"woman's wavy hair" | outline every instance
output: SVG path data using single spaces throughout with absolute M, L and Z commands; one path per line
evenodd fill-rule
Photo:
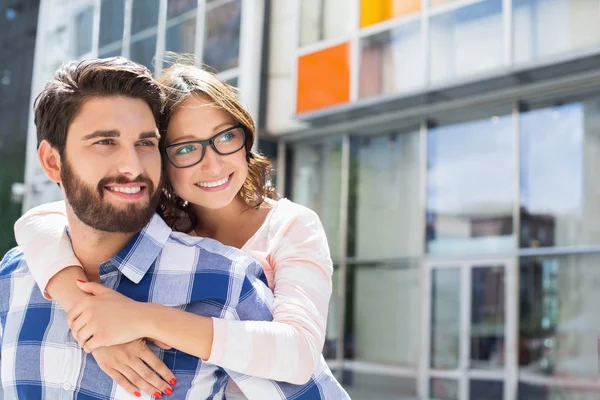
M 165 95 L 164 111 L 159 126 L 161 137 L 161 149 L 165 148 L 166 144 L 167 130 L 171 117 L 181 104 L 195 94 L 210 98 L 213 102 L 213 106 L 218 107 L 229 113 L 246 131 L 245 151 L 248 164 L 248 176 L 238 195 L 250 209 L 260 207 L 266 198 L 277 199 L 279 196 L 271 182 L 272 167 L 270 161 L 260 153 L 251 150 L 256 136 L 256 130 L 253 119 L 245 108 L 239 102 L 236 97 L 237 89 L 223 82 L 213 73 L 194 65 L 194 59 L 187 57 L 171 56 L 174 60 L 158 79 L 158 83 Z M 157 211 L 170 227 L 177 231 L 190 232 L 197 226 L 198 219 L 191 209 L 189 204 L 175 193 L 169 181 L 166 179 L 160 203 Z M 163 169 L 168 161 L 164 160 Z

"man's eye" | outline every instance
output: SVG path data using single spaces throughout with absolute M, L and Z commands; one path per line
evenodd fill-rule
M 110 139 L 104 139 L 106 140 L 101 140 L 95 143 L 95 144 L 104 145 L 108 145 L 113 144 L 113 141 Z
M 142 146 L 151 146 L 149 147 L 155 146 L 155 143 L 149 140 L 145 140 L 138 143 Z

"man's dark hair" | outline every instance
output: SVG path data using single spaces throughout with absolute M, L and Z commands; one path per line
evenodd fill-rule
M 45 139 L 62 155 L 65 149 L 68 129 L 74 119 L 79 112 L 84 101 L 91 97 L 125 96 L 144 100 L 152 110 L 157 126 L 162 112 L 163 94 L 155 82 L 149 70 L 144 66 L 120 57 L 103 59 L 89 59 L 81 61 L 72 61 L 60 67 L 36 99 L 34 104 L 35 122 L 37 134 L 38 145 Z

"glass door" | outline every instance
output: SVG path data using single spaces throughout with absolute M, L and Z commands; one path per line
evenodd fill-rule
M 424 358 L 424 379 L 422 389 L 427 399 L 446 400 L 511 400 L 516 398 L 517 359 L 516 354 L 517 295 L 516 266 L 514 259 L 501 259 L 497 260 L 471 261 L 444 263 L 430 263 L 426 265 L 427 281 L 426 331 L 427 335 Z

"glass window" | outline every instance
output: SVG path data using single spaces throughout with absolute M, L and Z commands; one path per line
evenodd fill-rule
M 416 379 L 402 376 L 392 376 L 385 374 L 381 374 L 361 372 L 345 369 L 343 376 L 342 385 L 343 385 L 351 399 L 358 400 L 371 399 L 384 400 L 413 399 L 417 399 L 417 384 Z
M 349 295 L 353 301 L 345 312 L 352 316 L 349 324 L 347 324 L 346 339 L 350 347 L 347 351 L 348 358 L 376 364 L 410 367 L 417 369 L 421 343 L 421 333 L 419 327 L 421 322 L 420 279 L 419 261 L 415 259 L 396 263 L 353 264 L 349 269 Z
M 437 369 L 455 369 L 459 367 L 460 325 L 460 294 L 461 290 L 460 273 L 460 268 L 441 268 L 432 270 L 431 304 L 431 340 L 430 367 Z
M 293 172 L 292 181 L 292 200 L 313 210 L 318 214 L 324 227 L 330 247 L 332 259 L 336 260 L 339 256 L 340 199 L 341 181 L 341 139 L 337 139 L 318 144 L 308 145 L 299 145 L 293 148 L 292 159 Z
M 414 232 L 423 232 L 424 226 L 420 202 L 421 179 L 420 168 L 420 150 L 419 131 L 402 134 L 393 134 L 381 137 L 365 137 L 353 139 L 353 164 L 357 169 L 356 178 L 351 190 L 355 191 L 355 210 L 350 209 L 350 214 L 354 213 L 355 228 L 349 242 L 350 254 L 360 260 L 392 259 L 402 257 L 419 256 L 423 249 L 423 236 Z
M 467 6 L 431 17 L 430 24 L 430 70 L 432 83 L 437 83 L 481 73 L 503 67 L 503 39 L 502 0 L 486 0 Z
M 158 23 L 159 7 L 159 1 L 133 0 L 132 15 L 131 35 L 133 35 L 151 27 L 156 27 Z
M 124 0 L 102 0 L 101 5 L 100 16 L 99 48 L 116 41 L 122 40 L 124 27 Z
M 334 270 L 332 276 L 332 294 L 329 307 L 325 337 L 325 341 L 323 351 L 323 355 L 326 360 L 334 360 L 337 356 L 337 347 L 340 331 L 338 325 L 338 313 L 340 312 L 339 283 L 339 269 L 337 265 L 334 265 Z
M 167 5 L 167 19 L 170 19 L 186 13 L 197 8 L 198 0 L 168 0 Z
M 417 21 L 362 39 L 361 44 L 360 85 L 359 93 L 361 98 L 383 95 L 393 94 L 424 86 L 425 80 L 425 69 L 423 63 L 423 47 L 420 22 Z
M 331 106 L 348 102 L 350 98 L 350 46 L 348 42 L 340 45 L 300 57 L 298 61 L 297 108 L 297 113 L 312 111 Z
M 239 66 L 240 29 L 241 19 L 241 0 L 234 0 L 208 10 L 206 14 L 206 31 L 203 55 L 203 62 L 219 72 L 221 72 Z
M 473 267 L 471 271 L 472 279 L 471 314 L 470 366 L 471 369 L 490 369 L 501 370 L 504 364 L 505 352 L 505 269 L 503 265 L 497 266 Z M 471 398 L 482 398 L 472 394 Z
M 182 22 L 167 28 L 166 37 L 165 50 L 179 53 L 194 54 L 195 47 L 196 25 L 196 17 L 193 17 Z
M 430 379 L 430 398 L 437 400 L 459 400 L 459 386 L 458 381 L 451 379 L 435 378 Z
M 361 27 L 365 27 L 371 25 L 384 21 L 405 15 L 414 13 L 420 11 L 421 4 L 421 0 L 361 0 L 360 19 L 360 23 Z
M 516 245 L 513 235 L 513 210 L 515 202 L 515 146 L 513 136 L 513 121 L 511 114 L 430 129 L 428 133 L 427 218 L 427 251 L 431 254 L 467 254 L 512 251 Z
M 597 0 L 513 0 L 513 14 L 514 26 L 513 45 L 515 62 L 526 62 L 572 51 L 596 46 L 600 44 L 600 8 Z
M 585 245 L 600 244 L 600 227 L 597 222 L 600 215 L 600 203 L 597 198 L 600 188 L 600 165 L 597 158 L 600 153 L 600 130 L 597 125 L 600 114 L 600 99 L 594 98 L 583 102 L 545 108 L 523 113 L 521 117 L 521 228 L 520 243 L 522 247 Z
M 595 396 L 581 398 L 599 398 L 600 390 L 597 385 L 600 320 L 598 309 L 600 302 L 600 254 L 595 254 L 574 255 L 521 258 L 520 266 L 519 357 L 521 381 L 529 385 L 522 390 L 532 390 L 537 386 L 541 389 L 539 381 L 547 378 L 560 377 L 563 382 L 573 382 L 571 389 L 594 388 Z
M 103 49 L 99 50 L 99 58 L 106 58 L 120 56 L 122 53 L 122 47 L 120 42 L 113 46 L 106 47 Z
M 75 43 L 75 52 L 77 57 L 84 55 L 92 51 L 93 21 L 94 7 L 92 6 L 87 7 L 76 15 L 75 28 L 75 33 L 76 35 L 74 39 Z
M 156 34 L 155 34 L 147 38 L 136 41 L 131 43 L 130 52 L 130 57 L 132 61 L 139 63 L 146 66 L 152 71 L 154 70 L 153 64 L 156 51 Z
M 348 7 L 347 0 L 301 0 L 301 20 L 300 45 L 303 46 L 324 40 L 342 37 L 355 29 L 351 21 L 350 14 L 350 7 Z
M 429 0 L 430 7 L 434 7 L 442 5 L 450 4 L 459 1 L 457 0 Z
M 504 400 L 504 384 L 502 381 L 482 380 L 471 379 L 469 383 L 469 398 L 472 399 L 499 400 Z

